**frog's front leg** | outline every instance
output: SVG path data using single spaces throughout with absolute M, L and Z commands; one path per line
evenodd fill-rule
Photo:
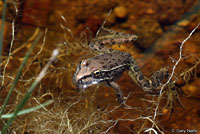
M 120 87 L 117 83 L 113 82 L 107 82 L 108 86 L 112 87 L 115 91 L 116 92 L 116 96 L 119 103 L 122 104 L 124 103 L 124 99 L 123 92 L 122 92 Z

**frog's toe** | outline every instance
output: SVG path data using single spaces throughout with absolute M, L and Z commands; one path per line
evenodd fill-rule
M 179 96 L 179 95 L 183 95 L 181 93 L 181 89 L 177 87 L 174 85 L 170 87 L 168 87 L 167 94 L 167 103 L 165 107 L 169 108 L 170 110 L 170 118 L 172 116 L 174 109 L 174 108 L 175 103 L 179 103 L 178 104 L 181 108 L 185 109 L 184 105 L 183 105 L 181 100 Z

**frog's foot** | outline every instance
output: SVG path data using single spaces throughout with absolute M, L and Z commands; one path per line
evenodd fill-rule
M 155 72 L 154 72 L 150 79 L 151 80 L 148 80 L 149 85 L 146 84 L 146 87 L 144 84 L 143 89 L 145 90 L 151 95 L 159 95 L 161 94 L 159 89 L 161 89 L 162 85 L 162 82 L 163 80 L 168 78 L 169 76 L 168 70 L 165 68 L 163 68 L 159 70 Z
M 179 95 L 183 95 L 183 93 L 181 89 L 175 86 L 176 85 L 172 82 L 171 81 L 168 85 L 168 88 L 166 92 L 167 96 L 167 102 L 166 107 L 170 109 L 170 118 L 174 110 L 174 106 L 176 102 L 177 102 L 180 107 L 184 109 L 185 109 L 184 105 L 183 105 L 179 96 Z
M 156 89 L 162 86 L 162 81 L 166 79 L 168 79 L 169 75 L 169 73 L 167 69 L 165 68 L 161 68 L 161 69 L 153 73 L 153 74 L 150 79 L 151 80 L 151 84 L 152 88 L 155 88 Z
M 123 92 L 122 92 L 120 87 L 117 83 L 113 82 L 107 82 L 107 84 L 115 90 L 117 99 L 120 104 L 124 104 L 125 102 L 123 94 Z

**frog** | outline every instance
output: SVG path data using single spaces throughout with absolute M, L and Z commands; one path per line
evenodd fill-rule
M 116 50 L 106 47 L 106 45 L 110 45 L 126 43 L 133 42 L 137 40 L 137 35 L 133 34 L 128 34 L 108 29 L 103 26 L 97 31 L 96 36 L 88 42 L 89 48 L 98 55 L 83 60 L 79 63 L 73 76 L 72 80 L 73 82 L 79 90 L 84 90 L 89 87 L 93 85 L 104 84 L 110 87 L 115 90 L 117 100 L 121 104 L 125 104 L 125 98 L 122 91 L 120 87 L 116 82 L 122 75 L 126 71 L 127 71 L 132 80 L 146 92 L 151 95 L 159 95 L 158 87 L 162 85 L 161 81 L 165 78 L 169 77 L 168 69 L 163 68 L 153 74 L 150 79 L 144 76 L 138 65 L 135 60 L 130 53 Z

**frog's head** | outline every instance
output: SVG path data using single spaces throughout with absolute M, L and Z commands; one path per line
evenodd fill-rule
M 94 64 L 96 63 L 90 63 L 89 59 L 87 59 L 82 61 L 81 61 L 78 66 L 74 75 L 73 76 L 73 82 L 77 87 L 79 89 L 84 89 L 92 85 L 98 84 L 99 83 L 103 81 L 103 79 L 101 77 L 101 72 L 99 68 L 99 64 L 98 63 Z

